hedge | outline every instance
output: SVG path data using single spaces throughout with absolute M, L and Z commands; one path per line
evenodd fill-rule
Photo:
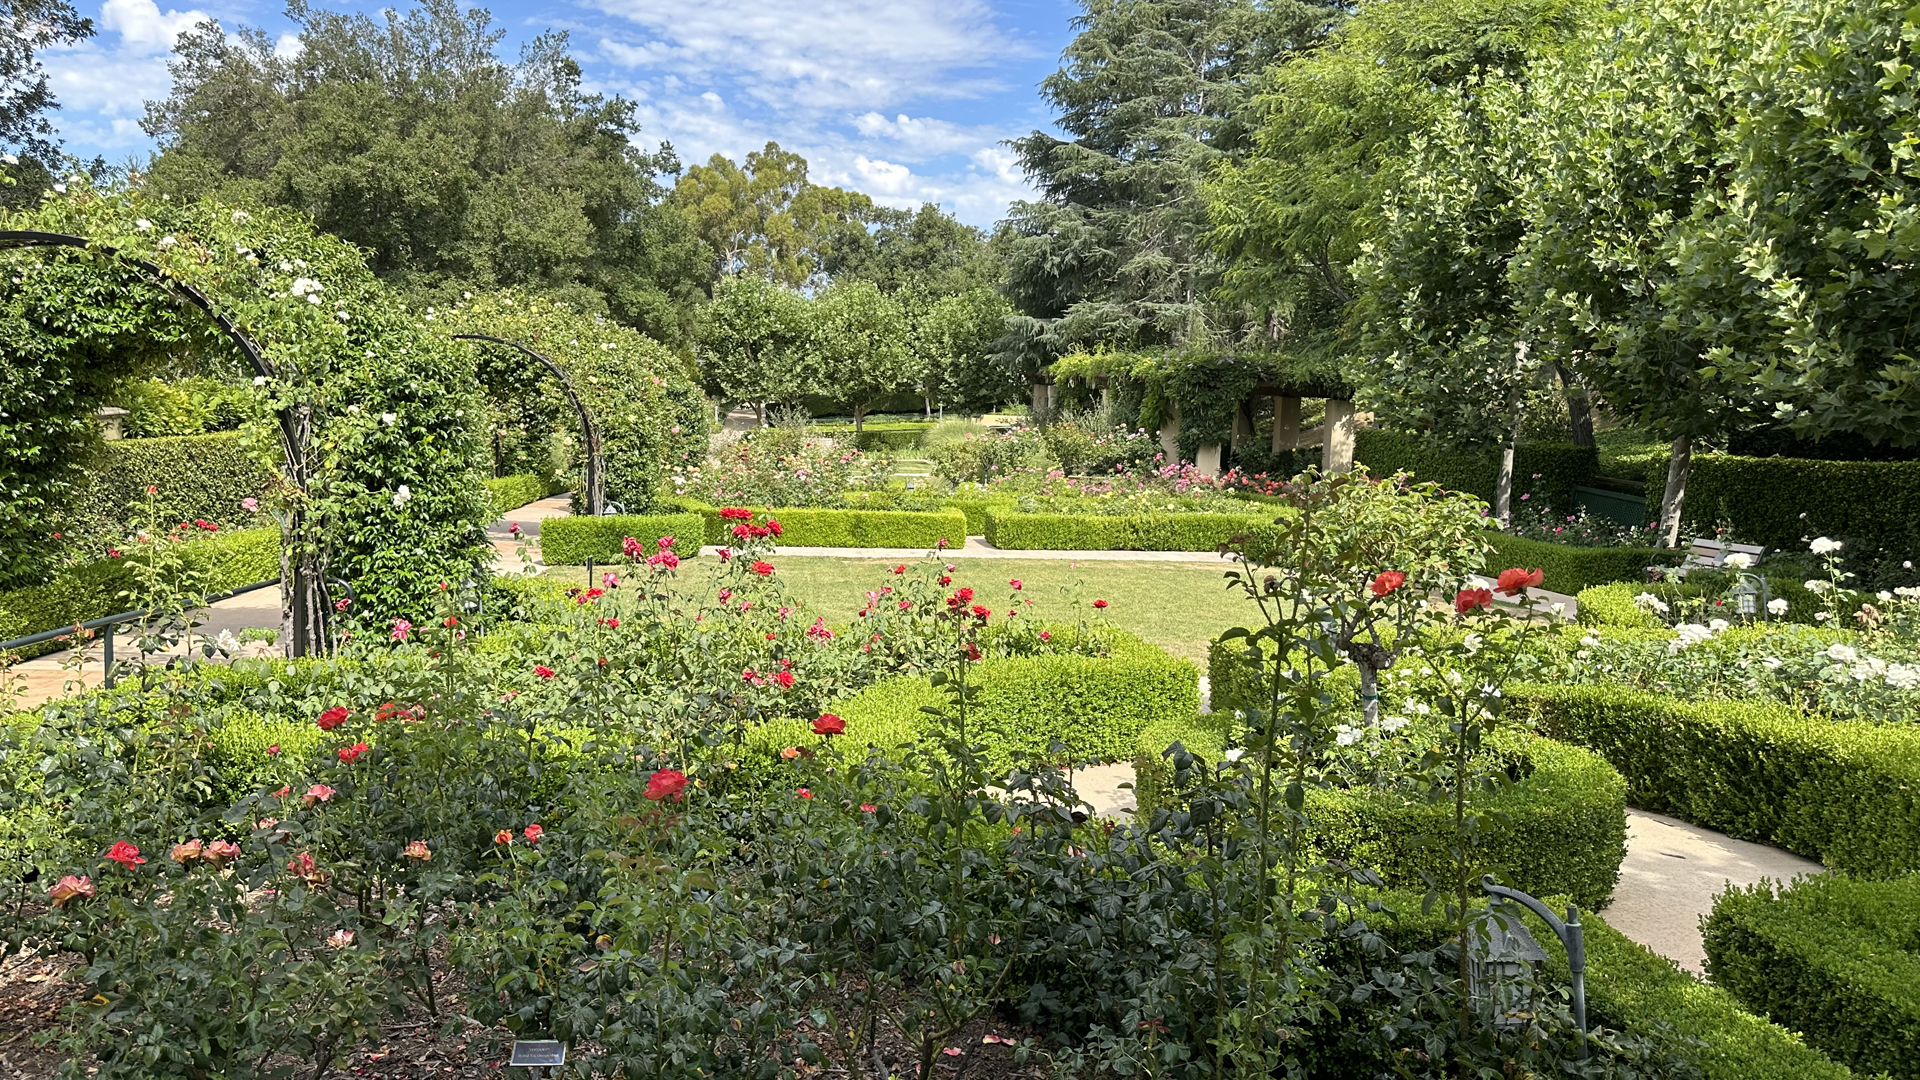
M 1212 552 L 1238 534 L 1272 531 L 1274 516 L 1209 513 L 1154 514 L 1125 517 L 1112 516 L 1027 513 L 990 508 L 985 513 L 984 539 L 997 548 L 1012 550 L 1118 550 Z
M 1706 596 L 1721 597 L 1729 587 L 1725 576 L 1697 571 L 1680 583 L 1624 583 L 1597 585 L 1582 589 L 1577 595 L 1578 623 L 1598 627 L 1660 628 L 1666 625 L 1660 618 L 1635 604 L 1635 598 L 1647 592 L 1672 605 L 1684 599 Z M 1817 615 L 1828 610 L 1822 597 L 1807 590 L 1802 582 L 1783 578 L 1767 578 L 1771 597 L 1788 600 L 1788 611 L 1779 621 L 1819 626 Z M 1843 611 L 1851 605 L 1841 604 Z
M 1516 714 L 1532 717 L 1544 735 L 1589 747 L 1607 758 L 1627 779 L 1629 800 L 1638 808 L 1667 813 L 1738 838 L 1771 843 L 1851 874 L 1882 878 L 1920 871 L 1920 727 L 1852 724 L 1802 716 L 1788 705 L 1761 701 L 1681 701 L 1655 694 L 1609 686 L 1519 685 L 1506 691 Z
M 494 517 L 501 517 L 514 510 L 555 493 L 554 485 L 540 477 L 528 474 L 519 474 L 484 480 Z
M 169 525 L 179 521 L 207 520 L 227 525 L 254 519 L 240 507 L 242 499 L 264 496 L 275 483 L 271 469 L 259 459 L 241 431 L 206 435 L 104 441 L 75 509 L 78 521 L 104 525 L 116 532 L 128 531 L 137 524 Z M 152 497 L 158 522 L 145 522 L 149 486 L 157 489 Z
M 1591 586 L 1620 582 L 1645 582 L 1647 567 L 1674 565 L 1684 553 L 1669 549 L 1630 547 L 1584 547 L 1524 538 L 1490 530 L 1486 536 L 1494 548 L 1487 565 L 1495 569 L 1516 566 L 1543 569 L 1542 588 L 1571 596 Z
M 657 551 L 656 542 L 661 537 L 674 537 L 673 550 L 683 558 L 697 555 L 705 525 L 699 514 L 671 513 L 654 515 L 563 516 L 544 519 L 540 525 L 539 539 L 543 562 L 550 566 L 583 564 L 589 559 L 605 563 L 625 561 L 622 542 L 630 537 L 640 542 L 649 555 Z
M 932 421 L 920 422 L 893 422 L 865 423 L 857 433 L 852 425 L 821 426 L 818 430 L 821 434 L 836 438 L 852 437 L 855 446 L 862 451 L 885 450 L 893 451 L 917 448 L 925 434 L 934 426 Z
M 1597 753 L 1517 731 L 1497 734 L 1492 745 L 1530 768 L 1524 779 L 1477 803 L 1488 813 L 1481 821 L 1483 841 L 1494 854 L 1490 859 L 1520 888 L 1537 895 L 1566 895 L 1591 908 L 1604 904 L 1614 889 L 1626 848 L 1626 782 Z M 1308 789 L 1305 804 L 1316 854 L 1376 870 L 1389 887 L 1416 887 L 1450 873 L 1447 847 L 1453 831 L 1450 806 L 1381 789 Z M 1156 723 L 1142 732 L 1135 749 L 1135 791 L 1140 809 L 1169 805 L 1173 766 L 1164 752 L 1176 741 L 1209 765 L 1219 762 L 1228 713 L 1194 720 Z
M 1017 500 L 1010 497 L 976 497 L 956 496 L 944 500 L 945 508 L 962 512 L 966 518 L 968 536 L 985 535 L 987 516 L 990 511 L 1014 512 Z
M 970 711 L 970 740 L 985 744 L 995 767 L 1057 757 L 1049 749 L 1056 740 L 1064 746 L 1060 763 L 1127 760 L 1144 728 L 1170 717 L 1190 717 L 1198 713 L 1198 672 L 1194 665 L 1136 639 L 1121 637 L 1107 656 L 1064 655 L 1000 658 L 973 666 L 968 681 L 978 694 Z M 921 709 L 946 706 L 949 694 L 923 677 L 886 680 L 833 704 L 830 710 L 846 721 L 849 744 L 896 751 L 927 735 L 939 722 Z M 788 745 L 813 745 L 821 742 L 801 719 L 763 724 L 748 735 L 749 749 L 768 761 Z
M 1373 429 L 1356 431 L 1355 458 L 1377 476 L 1388 476 L 1405 471 L 1421 481 L 1433 481 L 1450 490 L 1473 494 L 1491 503 L 1497 480 L 1497 462 L 1490 456 L 1458 453 L 1429 436 Z M 1539 493 L 1556 509 L 1571 509 L 1573 485 L 1589 483 L 1598 471 L 1598 449 L 1554 442 L 1523 442 L 1516 446 L 1513 490 L 1515 498 L 1528 492 Z
M 1850 555 L 1885 547 L 1896 565 L 1905 558 L 1920 558 L 1920 462 L 1869 462 L 1703 455 L 1692 459 L 1683 514 L 1688 523 L 1711 523 L 1727 519 L 1740 540 L 1779 549 L 1804 550 L 1807 537 L 1822 535 L 1850 540 L 1854 548 Z M 1648 505 L 1657 507 L 1661 493 L 1658 484 L 1649 484 Z
M 964 544 L 966 533 L 965 515 L 956 510 L 928 511 L 751 507 L 756 513 L 769 515 L 780 523 L 783 531 L 776 543 L 782 546 L 807 546 L 853 548 L 909 548 L 932 549 L 943 539 L 950 547 Z M 729 530 L 732 525 L 720 516 L 720 508 L 690 499 L 680 498 L 668 501 L 674 508 L 697 513 L 705 520 L 705 543 L 726 544 L 733 540 Z
M 1874 882 L 1831 876 L 1802 878 L 1786 889 L 1766 881 L 1747 889 L 1731 888 L 1718 899 L 1702 927 L 1709 972 L 1714 981 L 1748 1006 L 1802 1033 L 1812 1045 L 1863 1072 L 1883 1071 L 1902 1080 L 1920 1077 L 1920 874 L 1896 880 Z
M 134 580 L 129 558 L 98 560 L 66 570 L 46 584 L 0 593 L 0 641 L 79 623 L 126 610 L 128 603 L 120 594 L 133 586 Z M 277 527 L 224 532 L 184 542 L 180 550 L 187 567 L 208 574 L 207 590 L 213 594 L 280 577 L 281 534 Z M 50 643 L 30 650 L 37 653 L 59 648 Z

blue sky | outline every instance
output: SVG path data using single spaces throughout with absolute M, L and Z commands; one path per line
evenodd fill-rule
M 1064 0 L 567 0 L 547 5 L 514 0 L 488 5 L 511 47 L 549 28 L 567 30 L 591 90 L 637 101 L 646 145 L 669 139 L 686 163 L 718 153 L 737 159 L 771 139 L 808 157 L 814 181 L 859 189 L 890 205 L 908 207 L 935 200 L 969 223 L 987 227 L 1028 190 L 1002 140 L 1050 125 L 1050 115 L 1037 94 L 1037 83 L 1056 67 L 1078 7 Z M 279 38 L 289 27 L 277 2 L 208 0 L 184 9 L 153 0 L 79 0 L 78 9 L 94 19 L 98 32 L 92 41 L 44 57 L 62 110 L 54 118 L 70 152 L 116 163 L 144 159 L 155 146 L 137 127 L 145 101 L 168 93 L 166 57 L 175 35 L 204 17 L 228 27 L 256 26 Z M 340 4 L 349 9 L 377 11 L 385 4 Z

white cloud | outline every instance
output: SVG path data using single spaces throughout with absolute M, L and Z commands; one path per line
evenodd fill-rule
M 154 0 L 105 0 L 101 14 L 101 25 L 104 30 L 119 34 L 121 51 L 170 51 L 179 35 L 209 17 L 199 10 L 178 11 L 170 9 L 163 15 Z
M 931 117 L 915 118 L 902 113 L 890 120 L 877 111 L 870 111 L 854 118 L 852 124 L 856 131 L 869 138 L 886 140 L 897 145 L 900 151 L 913 160 L 921 160 L 945 154 L 971 152 L 983 143 L 995 141 L 995 134 L 991 129 L 965 126 Z

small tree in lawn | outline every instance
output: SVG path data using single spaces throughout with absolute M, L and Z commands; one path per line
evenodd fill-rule
M 981 287 L 934 300 L 915 315 L 912 327 L 912 344 L 919 383 L 931 413 L 934 404 L 991 404 L 1008 398 L 1019 391 L 1019 374 L 996 362 L 993 346 L 1006 332 L 1006 319 L 1012 308 L 991 288 Z
M 913 353 L 908 347 L 909 325 L 900 303 L 882 293 L 872 282 L 845 281 L 829 288 L 812 303 L 811 368 L 809 372 L 818 391 L 853 410 L 856 433 L 876 402 L 913 384 L 920 372 Z
M 810 336 L 809 302 L 802 296 L 759 275 L 728 276 L 718 284 L 702 334 L 704 378 L 709 388 L 725 400 L 753 403 L 760 424 L 764 424 L 766 402 L 797 399 L 803 393 L 805 364 Z

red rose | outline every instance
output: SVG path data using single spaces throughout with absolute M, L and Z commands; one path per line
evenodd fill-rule
M 126 841 L 117 841 L 103 857 L 118 862 L 129 868 L 146 863 L 145 859 L 140 856 L 138 847 Z
M 983 620 L 990 616 L 991 611 L 988 607 L 978 604 L 974 604 L 970 609 L 973 615 Z
M 1509 568 L 1498 575 L 1495 588 L 1504 595 L 1511 597 L 1519 595 L 1527 589 L 1541 584 L 1544 576 L 1542 569 L 1527 570 L 1522 568 Z
M 524 831 L 525 838 L 529 844 L 536 845 L 539 843 L 544 834 L 543 828 L 536 823 L 528 825 Z
M 783 535 L 783 527 L 775 520 L 769 518 L 766 527 L 766 531 L 775 536 Z
M 962 650 L 965 658 L 971 661 L 978 661 L 982 659 L 983 654 L 977 645 L 969 642 Z
M 1405 582 L 1407 576 L 1404 572 L 1388 570 L 1381 573 L 1373 579 L 1370 585 L 1370 590 L 1373 596 L 1377 598 L 1387 596 L 1401 587 Z
M 790 671 L 781 671 L 776 673 L 771 677 L 780 685 L 782 689 L 791 689 L 795 682 L 795 678 Z
M 330 731 L 344 724 L 350 715 L 350 710 L 340 705 L 327 710 L 320 715 L 317 721 L 318 726 L 324 731 Z
M 812 730 L 815 735 L 830 736 L 844 734 L 845 730 L 845 721 L 836 714 L 827 713 L 820 716 L 812 723 Z
M 677 802 L 684 797 L 683 791 L 689 781 L 684 773 L 673 769 L 663 769 L 655 772 L 650 776 L 645 795 L 648 800 L 657 801 L 670 798 Z
M 751 565 L 751 570 L 756 574 L 762 576 L 768 576 L 774 573 L 774 566 L 764 561 L 756 561 Z
M 338 759 L 345 764 L 351 764 L 371 748 L 363 742 L 357 742 L 354 746 L 342 748 L 338 751 Z
M 556 674 L 554 670 L 543 665 L 535 665 L 534 671 L 537 676 L 543 679 L 550 679 L 554 678 Z
M 1011 588 L 1016 591 L 1019 591 L 1023 589 L 1023 583 L 1021 579 L 1012 579 L 1009 583 Z
M 1092 606 L 1096 609 L 1106 609 L 1110 604 L 1104 599 L 1095 599 Z
M 1473 610 L 1490 607 L 1492 600 L 1492 594 L 1490 590 L 1482 588 L 1476 589 L 1464 589 L 1458 592 L 1455 602 L 1456 613 L 1463 615 Z
M 734 507 L 727 507 L 720 510 L 720 516 L 727 520 L 750 520 L 754 514 L 749 509 Z
M 876 804 L 868 803 L 864 803 L 860 805 L 861 811 L 865 813 L 872 813 L 876 812 L 878 808 Z
M 810 790 L 805 787 L 797 788 L 795 794 L 803 800 L 810 800 L 814 797 Z
M 904 574 L 906 568 L 904 564 L 894 566 L 891 572 L 895 575 L 900 575 Z

